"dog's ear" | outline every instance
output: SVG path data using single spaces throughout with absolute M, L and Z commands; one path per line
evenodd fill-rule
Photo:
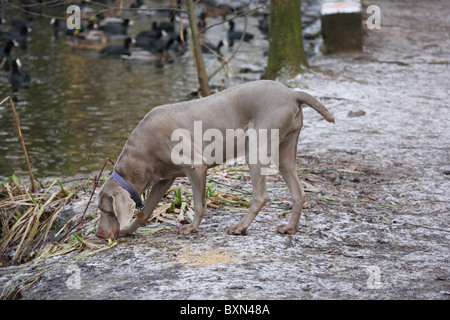
M 116 216 L 118 220 L 120 225 L 120 229 L 125 228 L 132 218 L 134 210 L 135 203 L 134 202 L 126 191 L 123 189 L 113 195 L 113 209 Z

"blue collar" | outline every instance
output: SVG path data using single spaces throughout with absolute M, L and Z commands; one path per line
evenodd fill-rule
M 124 189 L 129 193 L 132 199 L 135 203 L 138 210 L 142 211 L 144 209 L 145 205 L 142 203 L 141 198 L 137 192 L 117 173 L 115 172 L 111 175 L 111 179 L 112 178 L 118 182 L 122 187 Z

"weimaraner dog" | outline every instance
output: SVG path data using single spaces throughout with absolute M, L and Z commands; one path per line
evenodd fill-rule
M 251 205 L 245 217 L 237 224 L 228 228 L 227 233 L 236 235 L 244 234 L 252 221 L 268 200 L 264 167 L 269 164 L 260 160 L 249 161 L 257 140 L 251 140 L 247 132 L 275 132 L 274 138 L 267 142 L 265 150 L 270 146 L 269 156 L 279 156 L 275 161 L 289 189 L 293 203 L 292 212 L 288 224 L 279 226 L 277 230 L 281 233 L 293 234 L 297 231 L 305 196 L 298 179 L 296 168 L 296 155 L 299 134 L 303 124 L 302 105 L 306 104 L 313 108 L 329 122 L 334 122 L 334 118 L 324 105 L 307 93 L 292 90 L 275 81 L 261 80 L 240 85 L 201 99 L 160 106 L 152 109 L 141 121 L 130 135 L 115 165 L 113 175 L 106 180 L 99 194 L 98 205 L 101 215 L 96 236 L 106 239 L 130 235 L 141 226 L 147 223 L 153 211 L 174 181 L 176 177 L 188 176 L 192 188 L 195 213 L 192 224 L 187 224 L 180 227 L 177 233 L 186 235 L 197 232 L 202 219 L 206 211 L 206 185 L 207 169 L 218 164 L 228 163 L 239 155 L 238 148 L 222 151 L 217 148 L 211 153 L 212 136 L 216 139 L 215 143 L 225 148 L 239 138 L 239 134 L 227 135 L 230 131 L 235 133 L 244 132 L 244 149 L 245 160 L 248 164 L 253 191 Z M 141 201 L 140 195 L 148 188 L 152 188 L 144 206 Z M 128 227 L 136 206 L 143 210 Z

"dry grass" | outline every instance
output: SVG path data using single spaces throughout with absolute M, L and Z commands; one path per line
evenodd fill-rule
M 77 194 L 77 190 L 70 192 L 62 186 L 59 180 L 54 180 L 46 189 L 33 193 L 26 187 L 18 185 L 12 179 L 4 183 L 0 190 L 0 216 L 1 234 L 0 253 L 5 254 L 11 249 L 14 249 L 14 253 L 10 259 L 14 262 L 25 262 L 39 255 L 44 248 L 53 240 L 55 231 L 53 227 L 56 217 L 63 211 L 65 207 Z

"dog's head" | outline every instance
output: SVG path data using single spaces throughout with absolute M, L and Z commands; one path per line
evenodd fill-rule
M 107 239 L 109 238 L 113 239 L 118 236 L 120 230 L 124 228 L 128 224 L 132 217 L 135 204 L 126 190 L 116 181 L 110 178 L 104 184 L 100 191 L 98 201 L 98 207 L 101 213 L 100 221 L 98 227 L 96 235 L 101 238 Z

